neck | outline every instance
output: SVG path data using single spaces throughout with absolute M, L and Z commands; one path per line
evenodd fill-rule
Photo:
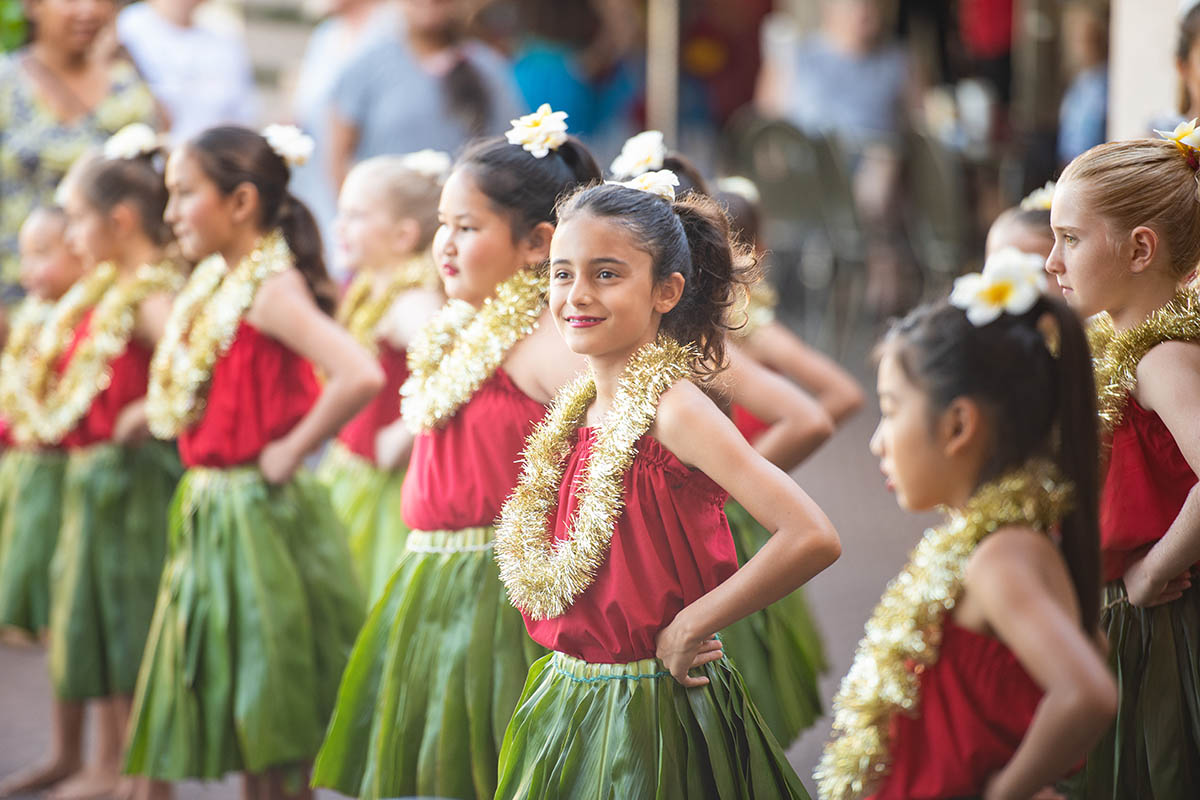
M 113 262 L 122 277 L 126 277 L 131 275 L 144 265 L 156 263 L 162 259 L 162 249 L 143 236 L 126 245 L 123 251 Z
M 378 0 L 361 0 L 361 2 L 352 3 L 341 12 L 340 16 L 343 22 L 355 28 L 360 27 L 368 21 L 373 11 L 379 4 Z
M 194 19 L 194 9 L 190 3 L 175 3 L 168 0 L 151 0 L 151 6 L 158 15 L 169 22 L 179 27 L 192 27 Z
M 225 261 L 228 269 L 234 269 L 246 257 L 252 252 L 265 233 L 254 229 L 248 229 L 235 235 L 228 245 L 218 251 Z
M 30 47 L 30 52 L 37 61 L 48 68 L 61 73 L 84 72 L 89 64 L 87 52 L 68 52 L 50 46 L 45 43 L 35 41 Z
M 611 405 L 621 379 L 633 356 L 639 349 L 650 342 L 654 341 L 658 331 L 654 331 L 649 337 L 637 342 L 630 349 L 594 356 L 586 356 L 594 376 L 596 389 L 596 397 L 593 408 L 601 412 L 606 411 Z
M 1121 332 L 1134 327 L 1149 318 L 1154 312 L 1168 303 L 1179 288 L 1174 282 L 1161 280 L 1141 287 L 1137 287 L 1140 291 L 1126 293 L 1125 301 L 1120 307 L 1107 309 L 1116 331 Z

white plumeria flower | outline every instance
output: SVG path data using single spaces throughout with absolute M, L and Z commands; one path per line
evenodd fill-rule
M 159 136 L 150 126 L 143 123 L 133 123 L 125 126 L 110 137 L 106 142 L 103 149 L 103 154 L 106 159 L 114 160 L 123 159 L 133 159 L 155 150 L 159 147 Z
M 761 201 L 761 195 L 755 183 L 744 176 L 736 175 L 719 178 L 717 182 L 717 190 L 740 196 L 750 203 L 756 205 Z
M 450 170 L 453 162 L 451 157 L 447 152 L 431 149 L 424 149 L 402 156 L 401 161 L 404 167 L 434 180 L 442 180 Z
M 1197 138 L 1197 126 L 1200 118 L 1195 118 L 1189 121 L 1184 121 L 1179 123 L 1172 132 L 1168 132 L 1156 129 L 1153 131 L 1163 138 L 1178 144 L 1183 144 L 1195 148 L 1200 142 Z
M 1019 315 L 1026 313 L 1034 305 L 1046 288 L 1045 259 L 1039 255 L 1026 253 L 1014 248 L 1005 248 L 988 259 L 981 273 L 973 273 L 956 278 L 949 300 L 952 305 L 965 311 L 968 320 L 977 327 L 987 325 L 1004 313 Z
M 294 125 L 271 124 L 262 130 L 262 135 L 267 141 L 269 145 L 285 162 L 290 168 L 305 164 L 311 157 L 315 148 L 314 140 Z
M 549 104 L 543 103 L 535 112 L 511 121 L 512 127 L 505 135 L 509 143 L 519 145 L 536 158 L 543 158 L 563 144 L 567 139 L 566 112 L 554 112 Z
M 661 170 L 667 154 L 663 132 L 655 130 L 648 130 L 629 138 L 624 144 L 620 153 L 613 161 L 610 168 L 613 175 L 619 178 L 631 178 L 647 172 Z
M 1051 210 L 1053 198 L 1056 189 L 1056 185 L 1054 181 L 1048 181 L 1043 187 L 1036 189 L 1020 202 L 1020 208 L 1023 210 Z
M 675 187 L 679 186 L 680 181 L 675 173 L 669 170 L 660 170 L 641 174 L 627 181 L 609 181 L 609 183 L 648 192 L 659 196 L 673 203 L 676 197 Z

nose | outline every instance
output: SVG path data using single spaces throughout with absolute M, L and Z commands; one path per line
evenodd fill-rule
M 882 419 L 874 431 L 869 441 L 869 449 L 872 454 L 878 458 L 882 458 L 884 454 L 883 452 Z
M 583 277 L 578 275 L 571 281 L 567 296 L 567 301 L 572 307 L 579 308 L 587 305 L 590 301 L 590 291 L 587 280 Z
M 1057 237 L 1050 253 L 1047 257 L 1045 265 L 1045 271 L 1056 276 L 1065 272 L 1065 266 L 1061 254 L 1061 245 Z
M 177 221 L 176 203 L 174 199 L 169 196 L 168 201 L 164 209 L 163 217 L 168 226 L 173 226 Z

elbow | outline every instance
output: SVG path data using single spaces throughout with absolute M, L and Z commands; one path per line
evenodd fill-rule
M 1097 731 L 1097 736 L 1108 727 L 1117 714 L 1119 699 L 1118 691 L 1115 680 L 1106 667 L 1099 665 L 1087 675 L 1080 675 L 1064 693 L 1062 702 L 1070 711 L 1070 716 L 1082 726 L 1093 728 Z
M 837 561 L 842 553 L 840 538 L 830 522 L 825 521 L 813 531 L 805 545 L 805 559 L 819 566 L 818 572 L 827 568 Z
M 370 361 L 357 371 L 349 384 L 349 391 L 359 403 L 364 404 L 368 402 L 384 388 L 386 380 L 383 370 L 378 363 Z
M 842 425 L 861 410 L 865 404 L 865 395 L 857 383 L 848 382 L 826 406 L 826 410 L 832 418 L 835 425 Z
M 831 415 L 822 410 L 818 411 L 807 412 L 802 418 L 795 419 L 791 426 L 795 432 L 795 438 L 799 447 L 810 453 L 826 443 L 832 436 L 835 430 L 835 422 Z

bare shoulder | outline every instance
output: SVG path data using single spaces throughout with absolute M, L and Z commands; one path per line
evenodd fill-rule
M 1033 586 L 1041 586 L 1066 604 L 1074 604 L 1072 585 L 1066 563 L 1057 546 L 1048 535 L 1025 525 L 1006 525 L 987 536 L 975 549 L 968 561 L 964 576 L 967 586 L 978 596 L 990 597 L 1005 603 L 1015 602 Z
M 651 432 L 654 437 L 686 463 L 692 464 L 694 459 L 688 455 L 700 439 L 708 437 L 729 421 L 708 395 L 696 384 L 689 380 L 679 380 L 659 397 L 657 413 Z M 698 431 L 704 431 L 704 437 L 698 436 Z

